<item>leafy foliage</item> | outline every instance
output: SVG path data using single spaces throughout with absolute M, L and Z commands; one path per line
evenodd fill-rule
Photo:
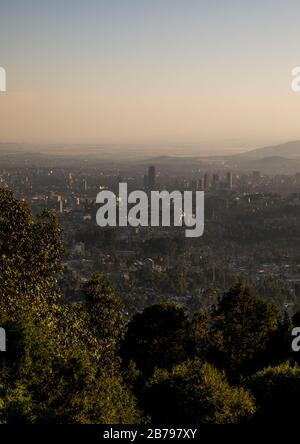
M 238 284 L 226 293 L 212 314 L 212 329 L 211 333 L 212 339 L 213 360 L 220 366 L 226 368 L 229 373 L 233 375 L 237 375 L 241 372 L 251 372 L 260 362 L 272 335 L 279 325 L 280 317 L 279 313 L 273 304 L 259 298 L 246 287 L 242 284 Z
M 109 283 L 107 279 L 99 274 L 94 274 L 84 287 L 85 298 L 86 302 L 86 310 L 88 322 L 87 326 L 97 340 L 100 346 L 105 352 L 105 357 L 102 353 L 102 358 L 107 360 L 113 354 L 121 339 L 125 329 L 126 321 L 124 311 L 124 306 L 123 302 L 115 290 Z
M 278 420 L 281 422 L 294 422 L 299 419 L 300 411 L 300 369 L 297 367 L 291 367 L 288 363 L 284 363 L 278 366 L 265 368 L 254 375 L 250 377 L 246 384 L 252 391 L 257 401 L 258 409 L 257 419 L 264 422 Z
M 250 394 L 242 388 L 230 387 L 226 380 L 224 373 L 220 372 L 208 363 L 202 364 L 200 360 L 196 359 L 175 366 L 169 373 L 167 370 L 157 370 L 149 381 L 146 386 L 143 400 L 145 405 L 145 408 L 152 416 L 154 423 L 175 424 L 196 424 L 215 423 L 219 424 L 232 423 L 237 423 L 245 420 L 251 418 L 255 411 L 254 401 Z
M 64 305 L 60 303 L 56 283 L 61 267 L 62 244 L 60 238 L 61 230 L 54 215 L 46 212 L 34 219 L 27 205 L 13 196 L 11 192 L 0 189 L 0 196 L 0 277 L 0 325 L 6 329 L 8 348 L 7 352 L 0 354 L 0 423 L 105 423 L 140 422 L 140 416 L 133 395 L 125 384 L 119 370 L 119 362 L 115 354 L 115 345 L 124 326 L 123 306 L 120 299 L 106 281 L 100 277 L 94 277 L 86 285 L 87 302 L 85 306 L 78 304 Z M 110 360 L 102 359 L 109 354 Z
M 173 365 L 186 359 L 188 351 L 187 349 L 188 341 L 188 319 L 183 309 L 173 304 L 156 304 L 147 308 L 141 313 L 136 314 L 129 325 L 121 349 L 121 355 L 126 363 L 133 359 L 138 367 L 146 375 L 150 375 L 156 367 L 171 369 Z
M 61 234 L 61 229 L 54 215 L 47 210 L 34 219 L 26 203 L 15 198 L 11 191 L 0 188 L 0 310 L 2 314 L 6 313 L 10 318 L 16 316 L 19 311 L 30 310 L 32 314 L 40 315 L 50 301 L 56 300 L 58 296 L 55 287 L 57 276 L 61 269 L 61 259 L 63 248 L 60 238 Z

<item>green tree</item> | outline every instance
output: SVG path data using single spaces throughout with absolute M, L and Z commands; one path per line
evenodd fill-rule
M 290 359 L 293 360 L 297 355 L 297 353 L 293 353 L 291 346 L 292 339 L 292 332 L 293 326 L 292 321 L 286 312 L 283 317 L 280 321 L 276 330 L 272 334 L 269 342 L 266 348 L 263 361 L 265 365 L 270 365 L 274 366 L 279 364 L 285 362 Z
M 88 320 L 88 327 L 97 340 L 99 348 L 103 351 L 102 358 L 108 360 L 113 357 L 116 350 L 125 332 L 126 320 L 123 301 L 105 277 L 95 273 L 90 280 L 84 285 L 85 304 Z
M 175 304 L 162 303 L 164 304 L 156 304 L 146 308 L 142 313 L 136 314 L 130 322 L 123 342 L 121 346 L 121 356 L 127 365 L 132 359 L 145 376 L 150 375 L 156 367 L 171 369 L 174 364 L 187 360 L 189 342 L 188 331 L 188 319 L 183 309 Z
M 257 420 L 265 423 L 267 421 L 280 421 L 280 423 L 295 422 L 299 420 L 300 412 L 300 369 L 297 367 L 291 367 L 288 363 L 284 363 L 278 366 L 265 368 L 249 378 L 246 385 L 253 393 L 257 401 Z
M 207 355 L 209 347 L 210 337 L 209 318 L 207 314 L 203 311 L 199 311 L 193 315 L 189 322 L 188 332 L 189 342 L 189 358 L 196 356 L 203 360 Z
M 121 377 L 117 365 L 111 366 L 101 365 L 87 349 L 81 347 L 76 351 L 70 348 L 69 353 L 60 353 L 58 347 L 60 340 L 38 320 L 32 320 L 27 314 L 24 318 L 17 321 L 9 321 L 3 324 L 6 329 L 9 347 L 5 355 L 1 354 L 0 391 L 0 422 L 5 423 L 122 423 L 139 422 L 140 416 L 133 396 Z
M 242 284 L 239 284 L 232 288 L 225 294 L 212 314 L 211 340 L 212 346 L 212 358 L 217 365 L 226 369 L 229 375 L 233 375 L 238 376 L 240 372 L 250 372 L 257 366 L 261 365 L 261 360 L 271 336 L 277 328 L 279 324 L 280 318 L 279 312 L 273 304 L 267 301 L 261 299 L 251 292 L 249 288 Z
M 242 388 L 231 387 L 226 380 L 225 375 L 207 363 L 202 364 L 200 360 L 196 359 L 176 365 L 171 371 L 157 369 L 146 385 L 143 398 L 143 407 L 146 413 L 150 415 L 153 423 L 174 424 L 206 424 L 210 423 L 219 424 L 244 422 L 252 417 L 255 411 L 254 401 L 251 395 Z
M 61 304 L 56 286 L 57 276 L 61 269 L 62 244 L 60 238 L 61 230 L 53 213 L 46 212 L 34 218 L 26 203 L 15 198 L 10 191 L 0 189 L 0 325 L 5 328 L 7 335 L 7 352 L 0 354 L 0 423 L 126 423 L 137 422 L 141 419 L 133 395 L 122 379 L 119 369 L 119 362 L 114 353 L 117 343 L 123 331 L 125 320 L 121 301 L 106 281 L 99 277 L 93 277 L 85 288 L 87 299 L 86 304 Z M 109 355 L 110 359 L 106 361 L 103 357 Z
M 27 204 L 16 198 L 10 190 L 0 188 L 0 311 L 2 315 L 6 313 L 11 318 L 17 316 L 18 312 L 29 310 L 40 317 L 50 302 L 57 299 L 56 282 L 58 274 L 61 270 L 61 258 L 63 250 L 61 239 L 61 229 L 54 215 L 50 212 L 45 211 L 34 219 Z

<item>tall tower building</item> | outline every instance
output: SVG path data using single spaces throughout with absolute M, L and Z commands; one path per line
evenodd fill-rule
M 148 178 L 147 174 L 145 174 L 143 180 L 144 189 L 147 190 L 148 188 Z
M 228 189 L 232 189 L 233 185 L 233 177 L 232 172 L 229 171 L 227 174 L 227 183 Z
M 202 179 L 199 179 L 199 190 L 201 191 L 205 191 L 204 178 L 200 178 Z
M 215 173 L 214 175 L 213 173 L 212 184 L 214 190 L 217 190 L 219 185 L 220 179 L 219 174 Z
M 148 171 L 148 186 L 150 191 L 155 190 L 156 176 L 156 171 L 154 166 L 149 166 Z
M 72 173 L 69 173 L 68 177 L 68 181 L 69 189 L 72 189 L 74 181 L 73 183 L 73 180 Z
M 204 191 L 208 191 L 210 188 L 211 183 L 210 182 L 210 175 L 207 173 L 205 173 L 204 178 Z
M 61 199 L 58 201 L 58 205 L 59 209 L 58 207 L 59 213 L 61 213 L 61 215 L 64 211 L 64 202 L 63 198 L 59 198 Z

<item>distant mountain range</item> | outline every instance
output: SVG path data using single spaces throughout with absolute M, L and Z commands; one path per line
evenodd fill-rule
M 294 174 L 300 171 L 300 141 L 294 141 L 274 146 L 269 146 L 234 155 L 205 157 L 197 156 L 186 156 L 182 157 L 178 156 L 159 156 L 147 160 L 160 167 L 162 171 L 169 168 L 180 171 L 194 170 L 197 169 L 210 171 L 215 170 L 230 169 L 234 171 L 249 171 L 258 170 L 265 174 Z M 146 165 L 147 161 L 141 161 Z
M 293 141 L 277 145 L 260 148 L 236 155 L 228 156 L 227 159 L 228 166 L 234 169 L 253 170 L 259 170 L 263 173 L 268 174 L 294 174 L 300 171 L 300 141 Z
M 300 141 L 293 141 L 273 146 L 269 146 L 249 151 L 238 155 L 233 157 L 245 157 L 253 159 L 259 159 L 271 157 L 282 157 L 287 159 L 291 159 L 300 158 Z
M 112 163 L 123 168 L 127 165 L 128 172 L 132 167 L 146 169 L 148 165 L 152 164 L 157 166 L 162 174 L 169 172 L 178 174 L 199 171 L 219 171 L 223 170 L 242 171 L 249 171 L 258 170 L 265 174 L 294 174 L 300 172 L 300 141 L 292 141 L 286 143 L 261 148 L 233 155 L 219 155 L 205 156 L 200 154 L 192 156 L 187 154 L 179 155 L 163 155 L 164 147 L 160 148 L 162 155 L 152 156 L 141 148 L 127 146 L 101 145 L 51 145 L 8 144 L 0 143 L 0 159 L 2 164 L 34 164 L 55 165 L 72 164 L 76 165 L 84 161 L 86 165 L 90 163 Z

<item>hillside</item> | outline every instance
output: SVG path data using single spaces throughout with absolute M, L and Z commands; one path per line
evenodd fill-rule
M 249 151 L 245 153 L 243 153 L 238 157 L 245 157 L 255 159 L 260 159 L 270 157 L 282 157 L 290 159 L 300 158 L 300 140 L 294 141 L 281 144 L 273 146 L 269 146 Z

